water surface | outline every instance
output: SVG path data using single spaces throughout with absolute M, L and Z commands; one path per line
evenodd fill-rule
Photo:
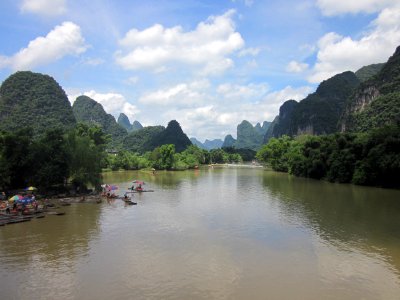
M 334 184 L 292 177 L 287 175 L 255 168 L 216 168 L 176 172 L 159 172 L 154 176 L 144 172 L 112 172 L 104 174 L 104 182 L 118 185 L 121 195 L 134 179 L 141 179 L 152 192 L 133 195 L 137 206 L 125 206 L 121 200 L 99 204 L 74 204 L 65 208 L 66 216 L 49 216 L 29 222 L 0 227 L 0 299 L 397 299 L 400 294 L 400 191 Z

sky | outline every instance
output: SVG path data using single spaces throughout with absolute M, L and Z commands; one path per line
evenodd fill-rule
M 254 124 L 273 120 L 283 102 L 290 99 L 301 100 L 314 91 L 320 82 L 344 71 L 355 71 L 365 65 L 387 61 L 400 43 L 400 0 L 153 0 L 1 0 L 0 6 L 0 83 L 16 71 L 27 70 L 50 75 L 62 86 L 72 104 L 78 95 L 86 95 L 102 104 L 105 110 L 117 118 L 122 111 L 132 121 L 137 120 L 145 126 L 158 125 L 166 126 L 170 120 L 177 120 L 186 134 L 201 140 L 223 138 L 229 133 L 236 138 L 236 127 L 244 119 Z

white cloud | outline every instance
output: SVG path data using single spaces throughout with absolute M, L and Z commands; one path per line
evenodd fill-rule
M 68 55 L 77 55 L 85 52 L 87 48 L 79 26 L 71 22 L 65 22 L 57 26 L 44 37 L 39 37 L 29 42 L 28 46 L 22 49 L 12 56 L 8 57 L 4 56 L 0 58 L 0 67 L 10 67 L 14 70 L 29 70 L 35 67 L 48 64 L 58 60 Z
M 23 1 L 20 8 L 22 13 L 32 13 L 47 16 L 54 16 L 63 14 L 67 11 L 66 6 L 66 0 L 23 0 Z
M 195 81 L 188 83 L 181 83 L 169 88 L 162 89 L 152 92 L 147 93 L 140 97 L 139 100 L 140 103 L 152 105 L 154 104 L 164 106 L 174 105 L 175 106 L 192 106 L 201 103 L 209 97 L 203 91 L 209 88 L 209 82 L 206 80 L 201 80 L 199 81 Z
M 140 99 L 142 106 L 143 122 L 149 124 L 154 124 L 154 115 L 165 125 L 170 119 L 177 119 L 186 134 L 200 139 L 223 138 L 228 134 L 236 135 L 236 127 L 244 118 L 254 125 L 258 122 L 271 121 L 278 114 L 280 105 L 285 101 L 289 99 L 301 100 L 313 91 L 311 87 L 304 87 L 294 88 L 289 86 L 279 91 L 269 92 L 268 83 L 251 83 L 242 85 L 230 83 L 225 83 L 214 87 L 207 81 L 200 81 L 184 83 L 143 95 Z
M 235 12 L 230 10 L 222 15 L 209 17 L 207 21 L 199 23 L 196 28 L 192 31 L 185 32 L 182 27 L 178 26 L 170 28 L 165 28 L 161 25 L 157 24 L 141 31 L 134 28 L 127 32 L 123 39 L 120 40 L 121 49 L 115 53 L 116 62 L 124 68 L 131 70 L 143 69 L 154 70 L 173 64 L 182 64 L 202 70 L 198 73 L 207 74 L 218 74 L 233 66 L 233 62 L 228 56 L 244 47 L 244 42 L 240 34 L 235 31 L 235 25 L 232 19 Z
M 91 66 L 97 66 L 102 64 L 105 63 L 105 60 L 100 58 L 88 58 L 84 60 L 83 63 Z
M 261 49 L 259 48 L 253 48 L 249 47 L 251 48 L 246 48 L 240 51 L 238 54 L 239 57 L 247 56 L 251 55 L 249 56 L 256 56 L 260 53 Z
M 355 71 L 361 67 L 369 64 L 387 61 L 388 57 L 393 54 L 396 48 L 400 43 L 400 4 L 399 6 L 387 8 L 381 11 L 377 18 L 371 24 L 370 31 L 366 32 L 358 39 L 354 39 L 350 37 L 342 36 L 334 32 L 328 33 L 321 38 L 318 43 L 317 57 L 317 61 L 308 80 L 316 83 L 326 79 L 334 75 L 347 70 Z
M 308 69 L 309 65 L 305 63 L 301 63 L 296 61 L 292 61 L 287 65 L 286 70 L 287 72 L 294 73 L 299 73 L 303 72 Z
M 244 6 L 250 7 L 254 4 L 254 0 L 240 0 L 246 5 Z M 231 0 L 232 2 L 236 2 L 236 0 Z
M 266 94 L 269 88 L 266 83 L 254 84 L 253 83 L 246 85 L 235 85 L 228 83 L 218 85 L 217 89 L 217 93 L 221 95 L 226 99 L 230 101 L 244 101 L 250 99 L 254 101 L 259 99 Z
M 125 80 L 125 83 L 131 85 L 136 85 L 138 83 L 139 79 L 139 77 L 137 76 L 132 76 Z
M 399 4 L 399 0 L 349 0 L 317 0 L 317 5 L 321 10 L 324 15 L 329 16 L 344 14 L 349 13 L 355 14 L 358 13 L 371 13 L 378 12 L 387 7 L 390 6 Z
M 130 120 L 135 120 L 136 116 L 140 111 L 136 106 L 128 102 L 125 97 L 121 94 L 117 93 L 100 93 L 93 90 L 87 91 L 82 93 L 75 90 L 67 90 L 68 98 L 72 104 L 78 96 L 83 95 L 87 96 L 91 98 L 102 105 L 104 109 L 107 113 L 112 114 L 116 119 L 121 112 L 126 114 Z

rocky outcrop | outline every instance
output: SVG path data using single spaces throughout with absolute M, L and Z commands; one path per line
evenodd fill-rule
M 400 45 L 387 62 L 377 74 L 362 84 L 360 86 L 350 98 L 340 119 L 339 127 L 342 132 L 347 131 L 363 131 L 371 129 L 371 127 L 377 127 L 389 124 L 395 122 L 400 117 L 398 114 L 398 103 L 400 100 Z
M 232 137 L 233 136 L 229 134 L 229 135 L 226 136 L 223 143 L 222 148 L 234 147 L 234 146 L 236 142 L 236 140 Z

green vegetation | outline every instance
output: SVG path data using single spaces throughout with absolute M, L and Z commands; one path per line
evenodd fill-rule
M 234 147 L 223 147 L 222 150 L 226 152 L 228 154 L 235 154 L 239 156 L 241 158 L 240 161 L 236 161 L 238 162 L 247 161 L 251 161 L 255 159 L 256 155 L 257 152 L 251 149 L 242 149 L 244 148 L 238 149 Z M 231 157 L 230 159 L 231 161 L 233 160 L 234 161 Z
M 400 125 L 388 126 L 365 133 L 348 133 L 317 136 L 300 136 L 295 139 L 285 136 L 278 138 L 272 138 L 257 154 L 258 159 L 277 171 L 288 172 L 293 175 L 318 179 L 325 179 L 332 182 L 349 183 L 364 185 L 371 185 L 384 187 L 399 188 L 400 184 L 397 177 L 400 173 Z
M 376 99 L 367 107 L 363 111 L 356 113 L 354 113 L 351 117 L 352 127 L 353 131 L 359 132 L 363 132 L 367 131 L 371 128 L 378 128 L 387 125 L 395 123 L 400 123 L 400 92 L 394 92 L 384 95 L 380 96 Z
M 146 152 L 154 149 L 149 145 L 154 138 L 160 133 L 166 129 L 162 126 L 149 126 L 136 131 L 131 132 L 123 141 L 123 148 L 129 151 L 142 154 Z
M 232 137 L 233 136 L 229 134 L 229 135 L 226 136 L 222 145 L 222 148 L 227 147 L 234 147 L 236 140 Z
M 377 64 L 373 64 L 360 68 L 357 72 L 356 70 L 355 74 L 360 81 L 363 82 L 371 78 L 377 74 L 382 69 L 385 64 L 383 63 L 379 63 Z
M 47 75 L 26 71 L 14 73 L 4 81 L 0 88 L 0 129 L 10 132 L 17 132 L 20 128 L 29 127 L 32 129 L 31 134 L 35 136 L 41 135 L 49 128 L 68 130 L 73 127 L 76 123 L 69 101 L 64 91 L 53 78 Z
M 43 190 L 58 189 L 64 187 L 69 181 L 76 187 L 84 188 L 89 184 L 97 187 L 100 183 L 101 178 L 100 174 L 101 170 L 101 165 L 105 157 L 105 146 L 107 138 L 99 127 L 90 127 L 84 124 L 78 124 L 77 126 L 66 133 L 59 129 L 51 129 L 45 132 L 42 136 L 35 138 L 32 134 L 33 129 L 29 128 L 20 130 L 15 133 L 3 132 L 0 135 L 0 170 L 2 174 L 0 178 L 0 187 L 3 189 L 15 189 L 33 185 Z
M 243 120 L 242 123 L 237 126 L 237 139 L 235 145 L 236 148 L 251 149 L 255 150 L 259 149 L 262 144 L 263 140 L 263 134 L 260 133 L 256 128 L 252 126 L 252 124 L 245 120 Z
M 311 94 L 299 102 L 292 100 L 287 101 L 281 106 L 279 115 L 272 123 L 264 138 L 266 142 L 273 137 L 279 137 L 283 135 L 294 136 L 300 134 L 313 134 L 317 135 L 334 133 L 338 131 L 338 122 L 344 110 L 347 100 L 354 91 L 355 88 L 359 85 L 359 81 L 355 74 L 351 72 L 344 72 L 322 82 L 317 89 L 315 93 Z
M 129 120 L 129 119 L 124 113 L 120 113 L 119 118 L 118 116 L 117 122 L 119 125 L 125 129 L 126 129 L 127 132 L 131 132 L 132 130 L 132 125 Z
M 94 100 L 89 97 L 85 96 L 79 96 L 75 101 L 72 107 L 75 116 L 77 121 L 91 125 L 95 125 L 99 126 L 103 129 L 105 133 L 111 135 L 111 139 L 109 142 L 109 147 L 121 148 L 123 140 L 127 135 L 127 131 L 118 124 L 113 116 L 105 112 L 101 104 L 98 103 Z
M 123 113 L 120 113 L 117 122 L 121 127 L 125 128 L 128 133 L 130 132 L 139 130 L 143 128 L 143 126 L 137 121 L 135 121 L 131 124 L 128 117 Z
M 235 163 L 244 161 L 238 153 L 228 153 L 221 149 L 214 149 L 210 151 L 205 150 L 193 145 L 191 145 L 183 151 L 179 153 L 177 153 L 173 144 L 167 144 L 156 148 L 152 151 L 147 152 L 142 155 L 139 155 L 132 152 L 125 151 L 119 152 L 116 156 L 109 154 L 109 155 L 106 161 L 106 167 L 115 170 L 121 169 L 130 170 L 134 170 L 148 168 L 153 168 L 157 170 L 183 170 L 196 168 L 203 164 L 216 163 Z
M 172 119 L 168 124 L 166 129 L 160 132 L 150 139 L 145 143 L 144 148 L 149 150 L 154 149 L 163 145 L 169 144 L 173 144 L 175 146 L 176 152 L 181 152 L 185 150 L 188 146 L 192 145 L 189 139 L 186 135 L 182 130 L 178 122 Z
M 355 92 L 354 95 L 347 104 L 345 111 L 339 124 L 348 131 L 357 132 L 364 131 L 381 126 L 394 124 L 400 120 L 400 111 L 399 107 L 400 99 L 400 47 L 398 47 L 395 53 L 375 76 L 364 82 L 360 86 Z

